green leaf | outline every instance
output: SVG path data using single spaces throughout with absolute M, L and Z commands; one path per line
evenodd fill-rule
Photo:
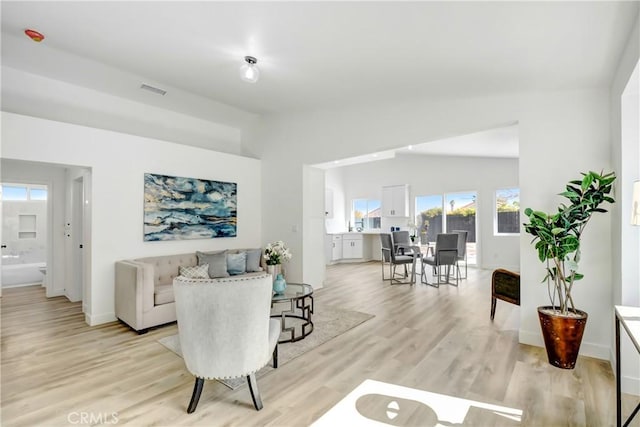
M 524 213 L 526 216 L 530 216 L 532 214 L 533 210 L 530 208 L 526 208 L 524 211 Z
M 578 269 L 578 263 L 574 261 L 570 260 L 564 262 L 567 269 L 573 272 L 576 272 Z
M 560 227 L 555 227 L 557 228 L 553 228 L 551 231 L 553 235 L 557 235 L 565 231 L 565 229 Z
M 548 219 L 548 215 L 544 212 L 540 211 L 534 211 L 533 210 L 532 215 L 538 218 L 542 219 L 546 221 Z

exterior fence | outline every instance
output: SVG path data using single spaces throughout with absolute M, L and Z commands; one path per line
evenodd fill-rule
M 467 243 L 476 243 L 476 215 L 453 215 L 447 215 L 447 220 L 448 230 L 466 230 L 468 233 Z M 428 242 L 434 242 L 438 234 L 443 233 L 442 214 L 432 217 L 426 218 L 421 215 L 419 224 L 417 224 L 420 230 L 423 230 L 424 220 L 428 218 L 429 224 L 428 231 L 425 235 L 424 231 L 420 233 L 421 244 L 425 244 Z
M 448 230 L 464 230 L 468 231 L 468 237 L 467 242 L 476 243 L 476 219 L 475 215 L 457 215 L 447 215 Z M 442 215 L 427 218 L 421 215 L 418 225 L 420 230 L 424 230 L 423 226 L 425 219 L 429 221 L 428 233 L 420 232 L 420 243 L 435 242 L 437 234 L 443 233 L 443 220 Z M 514 212 L 498 212 L 498 233 L 520 233 L 520 214 L 518 210 Z
M 520 233 L 520 214 L 518 210 L 514 212 L 498 212 L 498 233 Z

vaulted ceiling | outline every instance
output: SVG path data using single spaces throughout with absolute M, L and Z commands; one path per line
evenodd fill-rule
M 2 1 L 2 65 L 189 114 L 188 102 L 179 102 L 176 93 L 250 113 L 284 113 L 374 102 L 397 102 L 413 98 L 482 96 L 491 93 L 595 87 L 607 88 L 638 11 L 638 2 L 205 2 L 58 2 Z M 238 74 L 245 55 L 257 56 L 261 79 L 255 85 L 241 81 Z M 140 95 L 141 82 L 167 89 L 167 96 Z M 46 39 L 36 44 L 22 33 L 29 27 L 45 34 Z

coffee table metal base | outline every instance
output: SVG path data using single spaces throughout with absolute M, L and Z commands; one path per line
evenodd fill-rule
M 280 339 L 278 342 L 279 344 L 292 342 L 296 342 L 303 339 L 313 331 L 314 327 L 312 319 L 312 315 L 314 311 L 314 300 L 312 295 L 308 295 L 297 299 L 290 300 L 290 310 L 284 310 L 279 314 L 270 315 L 273 318 L 281 318 L 281 332 L 289 333 L 289 338 Z M 305 321 L 302 325 L 289 324 L 290 322 L 286 319 L 297 319 Z M 298 326 L 301 334 L 296 334 L 296 326 Z M 297 308 L 299 312 L 295 312 Z

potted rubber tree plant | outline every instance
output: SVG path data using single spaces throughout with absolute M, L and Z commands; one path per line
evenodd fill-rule
M 524 224 L 525 231 L 533 236 L 539 260 L 545 265 L 546 274 L 542 282 L 547 284 L 551 305 L 538 307 L 538 314 L 549 361 L 553 366 L 565 369 L 574 369 L 588 315 L 584 311 L 576 309 L 572 296 L 572 291 L 575 283 L 584 277 L 578 272 L 581 254 L 580 243 L 585 228 L 594 213 L 608 212 L 599 206 L 603 203 L 614 203 L 614 199 L 609 196 L 616 178 L 615 173 L 582 173 L 582 179 L 570 181 L 566 186 L 566 191 L 559 194 L 568 200 L 568 204 L 562 203 L 556 213 L 550 214 L 528 208 L 523 212 L 529 219 L 529 223 Z

